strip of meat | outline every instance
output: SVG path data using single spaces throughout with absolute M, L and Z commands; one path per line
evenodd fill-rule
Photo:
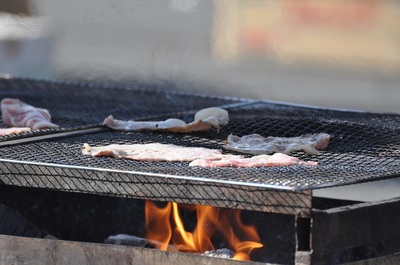
M 208 159 L 197 159 L 191 162 L 188 166 L 213 167 L 236 167 L 240 168 L 261 167 L 281 166 L 300 165 L 316 166 L 319 164 L 317 162 L 309 161 L 303 161 L 295 157 L 290 156 L 282 153 L 276 153 L 272 155 L 260 155 L 249 158 L 245 158 L 238 156 L 230 155 L 218 160 Z
M 92 147 L 85 143 L 84 145 L 83 154 L 95 156 L 109 156 L 117 158 L 144 161 L 187 161 L 189 162 L 199 158 L 215 159 L 222 158 L 223 154 L 219 150 L 199 147 L 185 147 L 169 144 L 152 143 L 148 144 L 143 144 L 121 145 L 113 144 L 106 146 Z
M 31 130 L 31 128 L 25 127 L 12 127 L 10 128 L 0 128 L 0 136 L 5 136 L 14 134 L 18 134 L 24 132 L 30 132 Z
M 56 128 L 59 126 L 50 122 L 51 117 L 48 110 L 34 107 L 23 102 L 18 99 L 6 98 L 1 101 L 1 106 L 2 118 L 3 122 L 9 126 L 14 127 L 28 127 L 34 130 L 49 128 Z
M 168 119 L 164 121 L 125 121 L 114 119 L 112 115 L 111 115 L 104 120 L 103 124 L 115 130 L 135 131 L 146 130 L 176 132 L 185 133 L 199 131 L 206 131 L 213 127 L 219 129 L 224 126 L 229 122 L 229 116 L 227 111 L 223 109 L 215 107 L 200 110 L 195 114 L 194 121 L 188 124 L 182 120 L 178 119 Z
M 318 163 L 309 161 L 308 162 L 302 161 L 297 158 L 284 154 L 279 153 L 272 155 L 262 155 L 249 158 L 245 158 L 239 155 L 223 154 L 218 150 L 199 147 L 185 147 L 169 144 L 152 143 L 146 144 L 119 145 L 115 144 L 105 146 L 93 147 L 85 143 L 82 153 L 86 155 L 97 156 L 108 156 L 122 159 L 126 159 L 142 161 L 167 161 L 171 162 L 178 161 L 192 162 L 188 166 L 211 167 L 259 167 L 296 165 L 294 164 L 315 166 Z
M 252 154 L 289 153 L 296 151 L 304 151 L 311 155 L 315 155 L 319 153 L 319 150 L 323 150 L 327 148 L 331 135 L 324 133 L 315 133 L 313 134 L 305 134 L 298 137 L 264 137 L 258 134 L 251 134 L 240 137 L 235 135 L 229 135 L 227 141 L 223 147 L 226 149 L 243 153 Z

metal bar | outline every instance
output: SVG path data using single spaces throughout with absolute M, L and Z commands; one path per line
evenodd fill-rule
M 110 129 L 104 126 L 98 126 L 96 127 L 92 127 L 88 128 L 69 131 L 67 131 L 51 133 L 43 135 L 33 136 L 23 138 L 1 141 L 0 143 L 0 147 L 16 145 L 36 142 L 54 139 L 56 139 L 74 136 L 79 135 L 109 131 Z

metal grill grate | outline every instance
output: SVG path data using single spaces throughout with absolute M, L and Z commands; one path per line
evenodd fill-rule
M 174 91 L 167 87 L 162 90 L 155 90 L 151 87 L 139 84 L 135 86 L 127 87 L 94 86 L 89 84 L 49 82 L 20 79 L 0 79 L 0 99 L 8 97 L 13 98 L 17 98 L 33 106 L 48 109 L 52 116 L 52 121 L 61 127 L 59 129 L 45 130 L 22 134 L 17 136 L 0 137 L 0 141 L 20 138 L 35 135 L 42 135 L 52 133 L 96 126 L 101 125 L 104 120 L 107 116 L 112 115 L 118 119 L 134 119 L 155 118 L 170 113 L 184 113 L 184 119 L 188 118 L 186 113 L 190 113 L 198 110 L 202 108 L 230 104 L 245 102 L 245 100 L 221 97 L 213 97 L 198 95 L 196 98 L 191 95 Z M 0 127 L 8 127 L 4 124 L 0 123 Z
M 64 128 L 75 128 L 98 124 L 110 113 L 122 119 L 156 116 L 172 117 L 171 115 L 190 120 L 195 110 L 210 106 L 226 106 L 230 115 L 229 125 L 218 132 L 214 131 L 185 135 L 164 133 L 106 131 L 69 137 L 0 147 L 0 179 L 4 184 L 131 197 L 164 201 L 174 201 L 186 203 L 303 215 L 309 214 L 311 203 L 311 189 L 350 184 L 398 176 L 400 169 L 400 115 L 367 113 L 321 109 L 266 102 L 224 98 L 216 98 L 167 92 L 115 88 L 113 89 L 22 80 L 2 80 L 0 84 L 0 95 L 20 98 L 33 105 L 48 108 L 57 122 Z M 315 157 L 299 152 L 294 155 L 304 160 L 318 161 L 318 167 L 300 166 L 257 168 L 223 168 L 213 169 L 188 167 L 188 162 L 146 162 L 122 160 L 104 157 L 90 157 L 82 155 L 83 142 L 94 146 L 115 143 L 148 143 L 152 142 L 169 143 L 185 146 L 199 146 L 213 148 L 221 148 L 222 141 L 231 133 L 241 135 L 256 133 L 266 136 L 298 136 L 302 133 L 326 132 L 333 135 L 328 149 Z M 88 117 L 89 121 L 81 121 L 73 115 Z M 53 111 L 57 101 L 65 106 Z M 9 91 L 10 85 L 20 84 Z M 128 93 L 131 100 L 126 106 Z M 96 100 L 89 100 L 89 93 Z M 157 100 L 156 108 L 151 100 Z M 74 111 L 68 112 L 69 104 Z M 0 144 L 8 143 L 6 138 Z M 85 102 L 85 107 L 79 107 Z

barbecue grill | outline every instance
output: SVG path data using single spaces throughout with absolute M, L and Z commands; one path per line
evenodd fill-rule
M 316 201 L 312 196 L 313 190 L 386 179 L 400 176 L 400 115 L 327 109 L 261 100 L 210 96 L 178 92 L 166 89 L 162 90 L 139 83 L 128 86 L 111 86 L 83 83 L 68 83 L 9 78 L 1 78 L 0 83 L 0 97 L 18 98 L 31 105 L 48 109 L 52 116 L 52 120 L 59 128 L 0 137 L 0 184 L 11 186 L 106 196 L 190 204 L 209 205 L 219 207 L 293 216 L 298 227 L 310 227 L 312 218 L 323 218 L 332 213 L 314 211 Z M 125 160 L 106 157 L 90 157 L 82 154 L 83 144 L 87 143 L 93 146 L 113 144 L 160 143 L 221 149 L 223 142 L 231 133 L 239 136 L 254 133 L 269 136 L 287 137 L 322 132 L 332 135 L 328 149 L 313 157 L 300 151 L 292 155 L 304 160 L 318 161 L 317 167 L 303 165 L 259 168 L 207 168 L 189 167 L 187 162 L 149 162 Z M 229 111 L 230 123 L 218 131 L 199 132 L 188 134 L 178 134 L 161 132 L 128 132 L 114 131 L 101 125 L 103 121 L 110 114 L 120 120 L 162 120 L 173 117 L 191 122 L 196 111 L 211 106 L 222 107 Z M 315 221 L 314 229 L 325 231 L 331 229 Z M 395 199 L 386 206 L 388 211 L 395 209 L 399 204 Z M 315 261 L 327 259 L 331 254 L 317 253 Z M 307 246 L 310 240 L 309 230 L 303 235 Z M 371 207 L 375 209 L 376 205 L 367 204 L 359 207 Z M 324 245 L 315 237 L 315 244 Z M 8 127 L 1 122 L 0 127 Z M 393 225 L 398 220 L 394 216 Z M 384 232 L 388 237 L 391 232 Z

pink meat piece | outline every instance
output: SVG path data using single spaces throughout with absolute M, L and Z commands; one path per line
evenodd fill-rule
M 195 114 L 194 121 L 188 124 L 182 120 L 178 119 L 172 118 L 162 121 L 131 121 L 133 120 L 125 121 L 116 119 L 111 115 L 106 118 L 102 124 L 106 126 L 115 130 L 134 131 L 148 130 L 155 131 L 161 131 L 179 133 L 186 133 L 202 131 L 206 131 L 213 127 L 214 127 L 218 130 L 222 127 L 228 124 L 229 120 L 229 115 L 227 111 L 223 109 L 215 107 L 209 107 L 211 108 L 206 108 L 199 111 Z
M 296 137 L 264 137 L 258 134 L 245 135 L 241 137 L 234 135 L 229 135 L 227 141 L 223 147 L 228 150 L 255 155 L 275 153 L 284 153 L 286 154 L 297 151 L 303 151 L 311 155 L 315 155 L 319 153 L 319 151 L 327 148 L 330 141 L 331 135 L 324 133 L 316 133 L 312 134 L 306 134 Z
M 192 162 L 188 166 L 211 167 L 261 167 L 276 166 L 301 165 L 306 165 L 315 166 L 318 162 L 306 161 L 302 161 L 299 159 L 285 154 L 279 153 L 272 155 L 260 155 L 248 158 L 239 155 L 223 154 L 218 150 L 199 147 L 186 147 L 169 144 L 152 143 L 148 144 L 143 144 L 121 145 L 115 144 L 104 146 L 92 147 L 88 144 L 84 144 L 83 154 L 94 156 L 108 156 L 122 159 L 126 159 L 142 161 L 167 161 L 171 162 L 178 161 Z
M 14 134 L 18 134 L 24 132 L 30 132 L 31 130 L 31 128 L 25 127 L 12 127 L 10 128 L 0 128 L 0 136 L 5 136 Z
M 290 156 L 282 153 L 276 153 L 272 155 L 260 155 L 249 158 L 244 158 L 240 156 L 227 156 L 223 158 L 218 160 L 208 159 L 197 159 L 191 162 L 188 166 L 211 167 L 236 167 L 240 168 L 261 167 L 281 166 L 300 165 L 316 166 L 319 163 L 311 161 L 303 161 L 295 157 Z
M 50 122 L 51 116 L 48 110 L 34 107 L 23 102 L 18 99 L 6 98 L 1 101 L 1 106 L 2 118 L 3 122 L 9 126 L 14 127 L 28 127 L 34 130 L 49 128 L 56 128 L 59 126 Z
M 105 146 L 92 147 L 87 144 L 84 144 L 83 154 L 94 156 L 108 156 L 125 159 L 144 161 L 168 161 L 172 162 L 177 161 L 185 161 L 189 162 L 199 158 L 215 159 L 224 157 L 222 153 L 215 149 L 211 149 L 199 147 L 183 147 L 171 144 L 151 143 L 149 144 L 141 144 L 123 145 L 113 144 Z

